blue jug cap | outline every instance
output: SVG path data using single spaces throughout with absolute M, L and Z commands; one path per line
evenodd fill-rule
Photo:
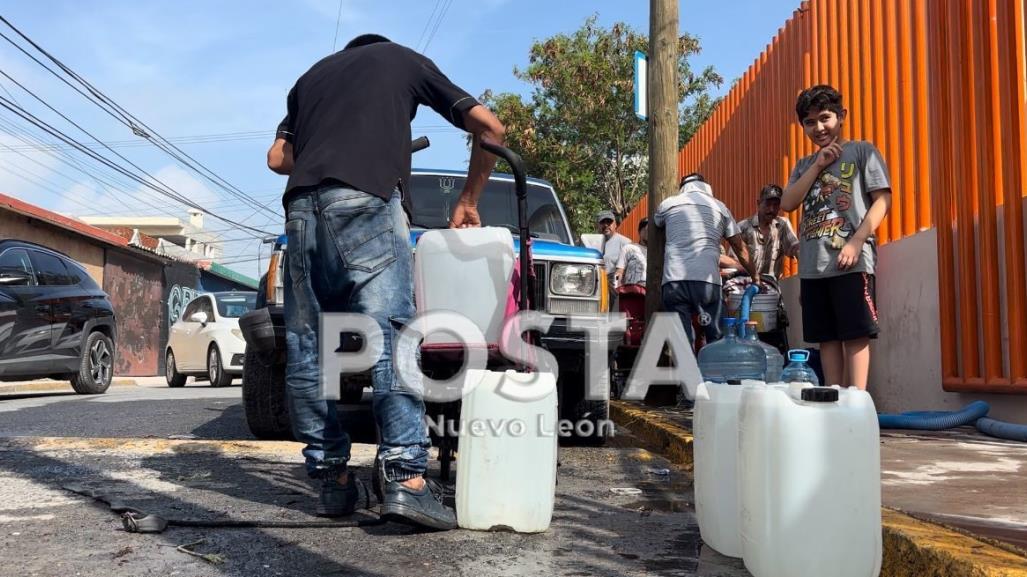
M 739 320 L 734 317 L 727 317 L 723 319 L 725 326 L 730 327 L 734 327 L 737 322 Z
M 796 362 L 802 362 L 804 363 L 808 361 L 810 357 L 810 351 L 803 349 L 791 349 L 788 353 L 789 361 Z

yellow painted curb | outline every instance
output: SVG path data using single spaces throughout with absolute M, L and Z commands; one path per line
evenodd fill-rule
M 304 445 L 295 442 L 281 441 L 230 441 L 179 439 L 51 437 L 0 437 L 0 447 L 13 447 L 38 451 L 107 451 L 123 453 L 153 454 L 176 453 L 213 453 L 227 455 L 242 455 L 251 454 L 300 456 Z
M 903 577 L 1027 577 L 1027 559 L 979 540 L 934 524 L 918 520 L 893 510 L 882 509 L 884 547 L 882 576 Z
M 691 468 L 693 461 L 692 450 L 693 438 L 691 432 L 642 407 L 621 401 L 610 401 L 610 417 L 618 425 L 628 428 L 631 432 L 671 461 L 687 468 Z
M 157 454 L 198 454 L 207 453 L 228 456 L 242 456 L 255 455 L 285 458 L 302 462 L 303 444 L 289 441 L 257 441 L 141 438 L 102 438 L 13 436 L 0 438 L 0 451 L 7 449 L 19 449 L 44 452 L 52 451 L 101 452 L 150 455 Z M 351 462 L 373 460 L 376 450 L 374 445 L 354 444 L 351 449 Z
M 935 524 L 918 520 L 894 510 L 883 508 L 882 512 L 883 532 L 883 554 L 882 577 L 1027 577 L 1027 558 L 966 535 Z M 621 401 L 611 401 L 609 414 L 616 424 L 626 427 L 634 434 L 661 452 L 671 461 L 688 467 L 692 465 L 693 438 L 690 431 L 641 406 Z
M 75 392 L 69 381 L 45 380 L 31 382 L 10 382 L 6 383 L 0 382 L 0 395 L 12 393 L 47 392 Z M 111 383 L 112 387 L 138 386 L 137 380 L 130 378 L 114 378 Z

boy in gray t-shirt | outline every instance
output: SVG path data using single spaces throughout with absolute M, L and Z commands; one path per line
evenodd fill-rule
M 820 149 L 817 153 L 800 159 L 793 170 L 782 200 L 782 208 L 791 211 L 801 206 L 799 267 L 804 340 L 820 344 L 822 362 L 827 383 L 866 389 L 870 362 L 869 338 L 876 338 L 879 330 L 875 296 L 876 243 L 874 233 L 888 212 L 891 202 L 891 187 L 885 163 L 876 147 L 869 142 L 844 140 L 841 135 L 846 113 L 839 93 L 831 86 L 819 85 L 802 92 L 797 99 L 796 112 L 806 134 Z

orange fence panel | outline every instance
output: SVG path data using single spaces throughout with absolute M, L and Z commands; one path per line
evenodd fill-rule
M 796 161 L 815 151 L 794 117 L 794 98 L 803 88 L 829 82 L 841 91 L 847 107 L 846 138 L 872 141 L 882 152 L 892 175 L 893 207 L 876 235 L 882 245 L 934 228 L 937 236 L 943 386 L 948 390 L 1027 393 L 1027 292 L 1023 212 L 1027 189 L 1027 111 L 1024 0 L 808 0 L 802 4 L 737 81 L 714 112 L 678 155 L 681 174 L 699 170 L 739 220 L 752 214 L 759 188 L 771 181 L 784 185 Z M 649 208 L 644 199 L 624 224 L 633 228 Z M 795 274 L 794 263 L 786 264 L 786 273 Z M 798 225 L 798 214 L 790 214 L 793 225 Z

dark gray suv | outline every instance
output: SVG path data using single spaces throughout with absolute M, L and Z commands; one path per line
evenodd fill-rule
M 14 240 L 0 240 L 0 381 L 51 378 L 70 381 L 75 391 L 82 394 L 104 393 L 110 385 L 114 371 L 116 327 L 114 310 L 108 295 L 93 280 L 82 265 L 62 253 L 29 242 Z

